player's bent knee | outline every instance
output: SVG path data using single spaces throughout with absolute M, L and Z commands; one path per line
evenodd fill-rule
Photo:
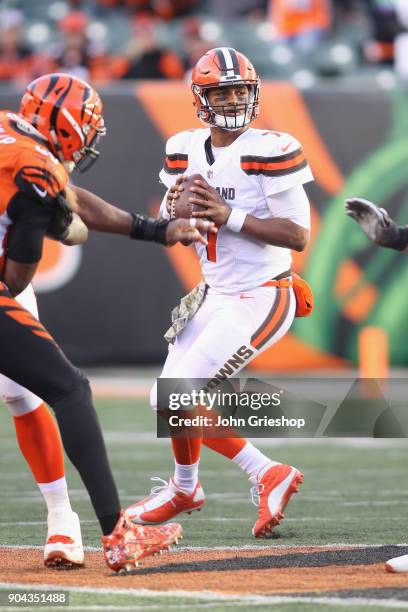
M 41 405 L 42 399 L 24 387 L 4 375 L 0 375 L 0 398 L 6 405 L 13 416 L 20 416 L 33 411 Z
M 76 383 L 67 393 L 50 403 L 51 406 L 57 418 L 63 412 L 69 411 L 72 406 L 83 405 L 84 407 L 93 406 L 92 394 L 89 382 L 87 378 L 82 373 L 78 371 L 79 373 Z

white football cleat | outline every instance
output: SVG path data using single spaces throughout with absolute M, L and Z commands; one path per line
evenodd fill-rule
M 401 573 L 408 572 L 408 554 L 396 557 L 387 561 L 385 565 L 386 572 L 395 573 Z
M 57 569 L 72 569 L 80 567 L 84 565 L 84 555 L 79 518 L 75 512 L 58 509 L 49 512 L 47 521 L 48 525 L 47 539 L 44 550 L 44 563 L 46 567 Z

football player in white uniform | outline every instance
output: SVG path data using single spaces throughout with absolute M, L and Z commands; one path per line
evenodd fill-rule
M 385 209 L 379 207 L 367 200 L 362 198 L 350 198 L 345 203 L 346 214 L 356 221 L 370 240 L 379 246 L 400 251 L 408 251 L 408 226 L 398 226 Z M 408 554 L 389 559 L 385 565 L 387 571 L 393 573 L 401 573 L 408 572 Z
M 165 163 L 159 177 L 169 190 L 162 203 L 161 214 L 168 217 L 171 202 L 183 188 L 181 175 L 199 174 L 207 179 L 197 182 L 190 202 L 205 206 L 205 210 L 193 214 L 211 219 L 219 228 L 218 234 L 210 239 L 207 247 L 197 247 L 206 288 L 200 308 L 183 329 L 175 329 L 161 377 L 190 379 L 235 375 L 255 357 L 278 341 L 289 329 L 295 316 L 296 302 L 292 286 L 291 249 L 302 251 L 308 243 L 310 230 L 310 209 L 303 185 L 313 179 L 299 142 L 288 134 L 251 128 L 250 124 L 258 116 L 260 80 L 251 62 L 242 54 L 231 48 L 216 48 L 206 53 L 197 63 L 192 73 L 192 88 L 197 115 L 206 127 L 177 133 L 167 141 Z M 259 514 L 252 531 L 255 537 L 266 537 L 282 518 L 285 506 L 303 478 L 299 469 L 273 461 L 231 429 L 229 438 L 172 438 L 175 466 L 174 476 L 161 487 L 154 487 L 151 495 L 127 509 L 134 522 L 148 524 L 161 523 L 181 513 L 200 509 L 204 502 L 204 492 L 198 480 L 198 471 L 201 443 L 228 458 L 249 475 L 255 498 L 259 504 Z M 156 384 L 151 391 L 151 406 L 157 406 Z

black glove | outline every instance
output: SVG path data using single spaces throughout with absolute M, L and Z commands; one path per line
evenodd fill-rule
M 380 246 L 402 251 L 408 246 L 408 228 L 399 226 L 389 217 L 388 213 L 385 209 L 378 207 L 370 201 L 360 198 L 352 198 L 346 200 L 345 206 L 346 214 L 356 221 L 371 241 Z
M 47 229 L 46 235 L 54 240 L 62 241 L 68 236 L 68 229 L 73 219 L 73 213 L 62 198 L 59 198 L 53 205 L 54 209 L 52 218 Z

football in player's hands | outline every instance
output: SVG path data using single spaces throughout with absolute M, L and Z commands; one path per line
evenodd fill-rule
M 194 186 L 194 180 L 203 180 L 203 177 L 199 174 L 192 174 L 182 183 L 183 187 L 183 191 L 179 192 L 177 197 L 172 200 L 170 207 L 170 218 L 173 219 L 183 218 L 188 219 L 192 217 L 192 212 L 194 211 L 205 210 L 205 208 L 199 205 L 189 202 L 189 198 L 195 194 L 189 190 Z

